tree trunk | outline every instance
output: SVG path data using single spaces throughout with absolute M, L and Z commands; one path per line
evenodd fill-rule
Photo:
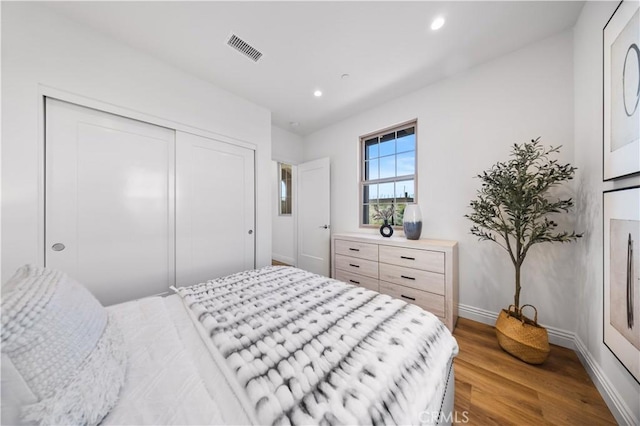
M 520 263 L 517 263 L 513 266 L 515 266 L 515 285 L 516 289 L 514 299 L 514 304 L 516 309 L 516 313 L 520 313 L 519 303 L 521 287 L 520 280 L 520 273 L 521 267 Z

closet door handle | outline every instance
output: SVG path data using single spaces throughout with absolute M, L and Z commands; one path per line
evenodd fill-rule
M 51 247 L 53 251 L 62 251 L 66 248 L 64 244 L 60 243 L 57 243 L 53 244 L 52 247 Z

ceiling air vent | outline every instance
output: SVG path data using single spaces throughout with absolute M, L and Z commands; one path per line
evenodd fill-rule
M 246 56 L 255 62 L 256 62 L 261 58 L 263 54 L 259 51 L 235 35 L 236 34 L 231 34 L 227 44 Z

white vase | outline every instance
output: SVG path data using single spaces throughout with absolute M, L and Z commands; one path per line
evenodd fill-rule
M 405 237 L 410 240 L 416 240 L 420 239 L 421 232 L 422 228 L 422 217 L 419 205 L 415 204 L 408 204 L 404 210 L 403 219 L 403 226 Z

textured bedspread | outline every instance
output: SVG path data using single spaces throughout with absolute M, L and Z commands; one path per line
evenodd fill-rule
M 458 352 L 457 343 L 448 330 L 435 316 L 403 301 L 293 268 L 268 267 L 237 274 L 178 290 L 186 305 L 201 323 L 247 397 L 260 423 L 269 424 L 369 424 L 373 423 L 396 424 L 431 423 L 439 410 L 449 362 Z

